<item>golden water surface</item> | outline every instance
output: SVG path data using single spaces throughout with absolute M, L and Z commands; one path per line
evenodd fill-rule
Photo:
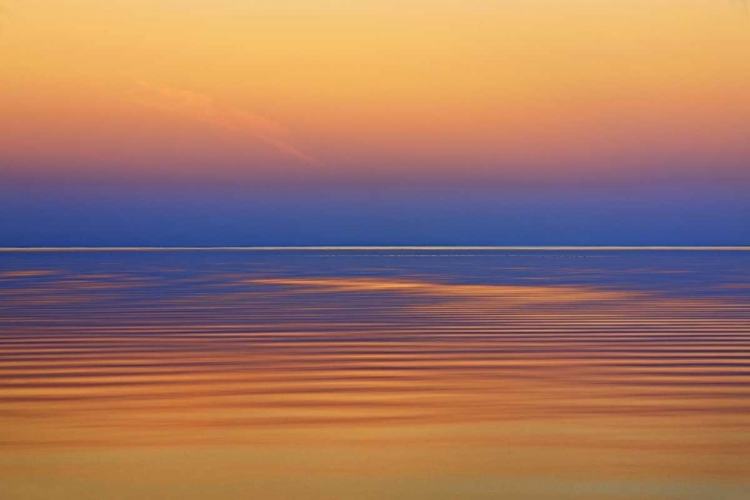
M 666 293 L 657 280 L 640 286 L 613 286 L 603 273 L 597 281 L 503 280 L 502 272 L 487 270 L 498 279 L 458 280 L 422 266 L 407 272 L 278 272 L 279 260 L 231 270 L 182 262 L 173 270 L 168 260 L 88 267 L 65 261 L 60 266 L 28 260 L 0 270 L 0 496 L 4 499 L 375 498 L 750 499 L 750 307 L 743 281 L 711 283 L 713 294 L 697 286 L 688 293 Z

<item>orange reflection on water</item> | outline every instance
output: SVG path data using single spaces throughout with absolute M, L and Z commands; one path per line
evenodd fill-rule
M 146 293 L 123 275 L 67 277 L 34 285 L 19 280 L 17 296 L 6 288 L 0 326 L 0 479 L 7 498 L 203 498 L 217 496 L 236 498 L 501 498 L 741 498 L 750 491 L 750 309 L 740 298 L 678 297 L 577 285 L 484 285 L 381 278 L 268 278 L 225 276 L 219 284 L 193 279 L 190 295 Z

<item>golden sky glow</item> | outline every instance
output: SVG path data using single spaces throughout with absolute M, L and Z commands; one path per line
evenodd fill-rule
M 599 1 L 532 0 L 524 3 L 475 1 L 342 2 L 205 0 L 169 1 L 5 1 L 0 32 L 0 169 L 53 176 L 226 178 L 247 181 L 290 178 L 367 181 L 396 177 L 406 179 L 576 182 L 589 177 L 605 181 L 656 178 L 747 179 L 750 124 L 750 22 L 738 2 L 701 0 Z

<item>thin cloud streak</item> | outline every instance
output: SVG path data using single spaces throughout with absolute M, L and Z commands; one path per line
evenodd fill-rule
M 284 126 L 272 120 L 241 109 L 221 106 L 209 95 L 163 85 L 156 85 L 143 81 L 138 81 L 138 94 L 135 99 L 137 103 L 168 112 L 183 115 L 225 130 L 244 133 L 271 146 L 278 151 L 288 156 L 310 165 L 317 166 L 323 166 L 323 162 L 304 152 L 292 142 L 291 132 Z

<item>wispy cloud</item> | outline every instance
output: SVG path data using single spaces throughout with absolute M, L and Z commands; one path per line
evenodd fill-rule
M 172 113 L 183 115 L 219 128 L 241 133 L 267 144 L 287 156 L 311 165 L 321 166 L 322 162 L 303 151 L 296 145 L 289 129 L 275 121 L 244 110 L 220 105 L 209 95 L 163 85 L 157 85 L 139 80 L 135 100 L 142 104 Z

